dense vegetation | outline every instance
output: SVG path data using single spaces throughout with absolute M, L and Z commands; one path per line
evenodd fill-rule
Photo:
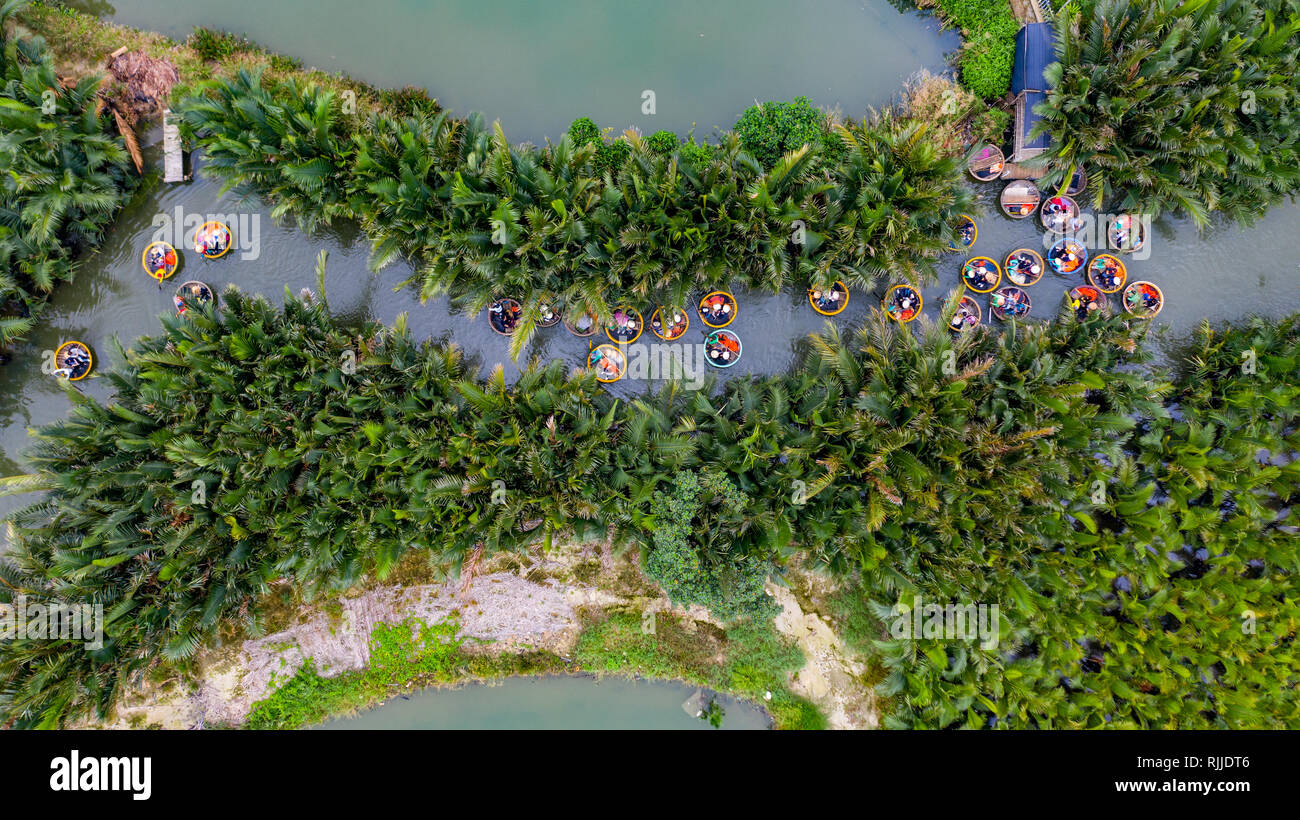
M 42 40 L 7 36 L 8 23 L 23 2 L 9 0 L 0 6 L 0 167 L 5 172 L 0 175 L 0 348 L 8 347 L 31 331 L 45 300 L 57 284 L 72 279 L 74 253 L 95 243 L 137 183 L 128 172 L 129 159 L 121 138 L 107 131 L 108 113 L 98 113 L 99 78 L 87 77 L 72 85 L 62 84 Z
M 1203 226 L 1216 210 L 1236 220 L 1252 221 L 1283 196 L 1300 191 L 1300 19 L 1300 5 L 1293 0 L 1151 0 L 1080 0 L 1067 5 L 1057 17 L 1057 64 L 1049 70 L 1050 91 L 1042 126 L 1054 141 L 1050 180 L 1068 179 L 1072 168 L 1085 168 L 1097 207 L 1108 199 L 1114 208 L 1157 215 L 1164 212 L 1186 213 Z
M 542 149 L 511 145 L 500 125 L 417 110 L 404 119 L 376 112 L 358 123 L 341 115 L 336 95 L 314 84 L 268 83 L 257 73 L 242 72 L 234 80 L 211 83 L 181 104 L 183 116 L 209 157 L 208 168 L 232 187 L 251 190 L 274 201 L 276 215 L 293 214 L 307 229 L 344 217 L 359 218 L 373 242 L 373 266 L 378 270 L 400 255 L 414 260 L 424 297 L 446 294 L 473 312 L 506 294 L 522 300 L 525 312 L 511 342 L 516 356 L 531 337 L 542 305 L 608 317 L 617 303 L 684 305 L 690 292 L 737 284 L 770 291 L 799 281 L 843 279 L 853 286 L 873 287 L 889 274 L 924 280 L 933 276 L 933 263 L 951 238 L 952 218 L 972 205 L 957 151 L 923 123 L 892 114 L 832 126 L 804 101 L 791 108 L 769 103 L 713 146 L 658 133 L 650 141 L 633 132 L 611 142 L 587 119 L 577 120 L 562 140 Z
M 960 74 L 963 85 L 979 96 L 990 100 L 1006 94 L 1010 87 L 1014 60 L 1015 38 L 1020 26 L 1007 2 L 982 0 L 926 0 L 917 5 L 934 8 L 942 18 L 961 29 L 963 38 L 963 50 L 960 57 Z
M 1279 725 L 1292 718 L 1294 549 L 1277 518 L 1296 493 L 1297 463 L 1260 464 L 1255 452 L 1295 453 L 1300 319 L 1204 335 L 1171 386 L 1136 371 L 1145 354 L 1122 319 L 1059 322 L 953 338 L 937 323 L 916 336 L 877 316 L 856 336 L 814 336 L 806 362 L 786 377 L 731 383 L 721 395 L 670 388 L 652 400 L 614 401 L 588 375 L 566 376 L 558 365 L 531 368 L 511 390 L 497 372 L 484 382 L 469 376 L 454 349 L 413 342 L 402 327 L 343 328 L 317 303 L 288 300 L 283 311 L 230 290 L 221 313 L 164 320 L 164 335 L 141 341 L 110 377 L 118 393 L 107 406 L 75 394 L 72 418 L 42 429 L 30 458 L 38 473 L 8 481 L 12 489 L 46 489 L 46 498 L 14 515 L 15 548 L 2 568 L 6 594 L 106 604 L 110 638 L 99 652 L 68 641 L 13 641 L 0 654 L 4 708 L 20 724 L 56 724 L 87 709 L 109 709 L 122 688 L 159 663 L 180 666 L 221 626 L 257 624 L 257 599 L 281 578 L 307 589 L 346 586 L 369 572 L 382 575 L 413 550 L 441 562 L 460 562 L 476 548 L 513 550 L 558 534 L 611 534 L 655 557 L 657 517 L 674 514 L 682 473 L 701 473 L 727 501 L 686 539 L 709 566 L 733 562 L 732 584 L 752 561 L 780 566 L 793 557 L 859 581 L 883 608 L 903 598 L 1000 603 L 1010 639 L 991 652 L 959 642 L 893 642 L 886 647 L 899 725 L 1237 725 Z M 1257 615 L 1257 633 L 1239 633 L 1243 606 Z M 752 598 L 697 599 L 724 606 Z

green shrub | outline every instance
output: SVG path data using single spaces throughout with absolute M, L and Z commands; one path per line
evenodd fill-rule
M 647 140 L 648 147 L 657 154 L 668 155 L 674 152 L 677 148 L 679 144 L 679 139 L 675 133 L 667 130 L 660 130 L 651 135 Z
M 1014 61 L 1015 39 L 1020 27 L 1008 3 L 983 0 L 934 0 L 941 16 L 962 30 L 964 49 L 960 60 L 962 82 L 969 90 L 987 99 L 1000 97 L 1009 90 Z
M 227 32 L 200 26 L 195 28 L 193 32 L 188 39 L 187 43 L 203 60 L 219 62 L 239 52 L 251 50 L 252 44 L 247 38 Z
M 807 97 L 802 96 L 791 102 L 767 102 L 748 107 L 736 123 L 735 130 L 745 150 L 766 168 L 772 168 L 783 155 L 804 145 L 820 146 L 835 154 L 840 141 L 827 132 L 825 114 L 816 108 Z
M 657 492 L 651 507 L 653 547 L 646 561 L 646 575 L 661 585 L 672 600 L 679 604 L 701 604 L 724 621 L 743 616 L 771 617 L 776 607 L 764 590 L 764 584 L 773 567 L 768 561 L 743 554 L 733 554 L 734 534 L 747 522 L 746 507 L 750 499 L 720 472 L 680 472 L 675 479 L 672 493 Z

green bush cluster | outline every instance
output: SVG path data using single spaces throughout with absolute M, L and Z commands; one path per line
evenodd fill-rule
M 237 53 L 252 49 L 252 44 L 246 37 L 198 25 L 185 43 L 203 59 L 209 61 L 222 61 Z
M 43 41 L 37 38 L 6 38 L 7 23 L 18 7 L 10 3 L 0 13 L 0 307 L 0 348 L 8 347 L 31 331 L 51 291 L 58 283 L 72 279 L 75 254 L 97 243 L 116 211 L 126 202 L 138 183 L 129 170 L 130 160 L 121 138 L 106 130 L 110 115 L 96 115 L 98 77 L 86 77 L 70 88 L 62 84 Z
M 653 548 L 646 563 L 646 575 L 660 585 L 674 602 L 683 605 L 698 604 L 707 608 L 719 619 L 732 620 L 741 616 L 770 617 L 777 610 L 764 590 L 764 582 L 776 569 L 770 562 L 747 556 L 733 556 L 729 553 L 737 535 L 747 524 L 746 514 L 749 498 L 721 473 L 706 471 L 681 473 L 674 477 L 671 492 L 657 492 L 650 508 Z
M 734 128 L 745 150 L 765 168 L 770 169 L 785 155 L 806 145 L 815 147 L 820 146 L 834 159 L 842 154 L 843 146 L 828 125 L 827 115 L 817 109 L 807 97 L 800 96 L 791 102 L 767 102 L 751 106 L 742 113 Z
M 995 99 L 1007 93 L 1010 87 L 1015 51 L 1015 39 L 1020 27 L 1008 3 L 983 0 L 932 0 L 942 17 L 962 30 L 964 46 L 960 59 L 961 81 L 969 90 L 986 99 Z

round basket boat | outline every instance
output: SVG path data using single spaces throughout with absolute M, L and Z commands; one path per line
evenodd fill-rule
M 644 328 L 644 321 L 640 312 L 628 306 L 620 306 L 615 309 L 613 316 L 613 324 L 605 326 L 605 332 L 608 338 L 616 344 L 632 344 L 639 338 Z
M 148 244 L 142 253 L 141 260 L 142 266 L 151 277 L 159 281 L 163 281 L 171 276 L 176 272 L 179 261 L 179 257 L 174 247 L 170 243 L 158 241 Z
M 992 145 L 984 145 L 973 153 L 968 161 L 968 171 L 973 178 L 981 182 L 989 182 L 995 180 L 1001 175 L 1005 161 L 1004 155 L 999 147 Z
M 1066 275 L 1074 273 L 1082 268 L 1086 264 L 1088 257 L 1086 248 L 1078 241 L 1070 237 L 1063 237 L 1054 244 L 1048 253 L 1047 261 L 1051 268 L 1058 274 Z
M 1077 169 L 1073 174 L 1065 192 L 1067 196 L 1074 197 L 1082 193 L 1086 190 L 1088 182 L 1086 173 L 1081 169 Z
M 1078 205 L 1073 199 L 1067 196 L 1058 196 L 1045 199 L 1040 209 L 1040 221 L 1044 228 L 1053 234 L 1069 234 L 1077 232 L 1083 225 Z
M 1046 266 L 1042 256 L 1036 251 L 1026 248 L 1021 248 L 1015 250 L 1008 255 L 1004 263 L 1005 271 L 1008 281 L 1017 286 L 1025 287 L 1030 286 L 1038 282 L 1044 274 Z
M 512 335 L 518 325 L 522 312 L 522 305 L 518 300 L 511 298 L 502 298 L 493 302 L 488 309 L 488 318 L 491 329 L 500 335 L 507 336 Z
M 1006 286 L 994 292 L 990 299 L 990 314 L 1002 321 L 1009 317 L 1016 318 L 1022 318 L 1028 314 L 1032 306 L 1028 293 L 1019 287 L 1011 286 Z
M 215 300 L 215 295 L 211 288 L 205 283 L 197 280 L 192 280 L 184 283 L 176 290 L 173 300 L 178 315 L 184 315 L 190 305 L 205 305 L 211 303 Z
M 196 230 L 194 238 L 195 250 L 206 258 L 215 259 L 222 257 L 229 251 L 233 243 L 233 235 L 229 227 L 220 222 L 212 221 L 205 223 Z
M 969 295 L 963 294 L 960 299 L 956 310 L 949 324 L 950 329 L 956 332 L 966 332 L 979 325 L 982 319 L 982 312 L 976 300 Z
M 903 283 L 892 287 L 886 292 L 883 302 L 883 306 L 886 313 L 890 318 L 901 323 L 906 323 L 914 320 L 919 316 L 923 305 L 923 298 L 920 292 L 911 286 Z
M 1104 294 L 1112 294 L 1120 291 L 1125 285 L 1127 278 L 1126 266 L 1119 258 L 1110 254 L 1098 254 L 1087 267 L 1087 280 Z
M 954 228 L 957 234 L 957 245 L 949 245 L 948 249 L 955 252 L 973 247 L 978 237 L 978 228 L 973 218 L 965 214 L 960 214 Z
M 705 346 L 706 360 L 711 366 L 719 368 L 727 368 L 732 366 L 740 360 L 743 350 L 740 338 L 732 330 L 715 330 L 706 337 Z
M 1131 253 L 1143 247 L 1147 239 L 1145 227 L 1141 220 L 1128 214 L 1119 216 L 1109 224 L 1107 232 L 1108 240 L 1111 248 L 1122 253 Z
M 1067 294 L 1068 303 L 1075 317 L 1081 321 L 1093 315 L 1107 315 L 1109 311 L 1109 304 L 1107 298 L 1099 288 L 1089 285 L 1081 285 L 1070 290 Z
M 62 343 L 56 350 L 54 357 L 55 369 L 54 374 L 58 377 L 74 381 L 82 380 L 93 370 L 94 358 L 89 346 L 80 341 L 73 340 Z
M 538 308 L 538 319 L 535 325 L 540 328 L 550 328 L 555 326 L 561 322 L 561 315 L 559 311 L 554 309 L 550 304 L 542 303 Z
M 697 310 L 702 320 L 708 327 L 716 329 L 725 327 L 734 321 L 738 313 L 738 305 L 734 296 L 728 292 L 720 291 L 715 291 L 702 298 L 697 306 Z
M 988 257 L 973 257 L 965 262 L 962 269 L 961 275 L 966 287 L 977 293 L 988 293 L 995 289 L 1001 282 L 1002 272 L 996 261 Z
M 837 280 L 829 290 L 808 289 L 808 298 L 811 305 L 816 312 L 825 316 L 834 316 L 844 311 L 849 303 L 849 295 L 847 287 L 844 282 Z
M 626 370 L 627 362 L 623 352 L 616 345 L 606 344 L 601 344 L 590 351 L 588 358 L 588 367 L 595 371 L 597 380 L 606 383 L 615 382 L 622 378 Z
M 562 320 L 564 327 L 572 334 L 581 338 L 591 337 L 596 334 L 599 330 L 598 318 L 593 313 L 587 313 L 578 319 L 576 323 L 570 321 L 566 317 Z
M 1124 290 L 1122 302 L 1125 312 L 1136 317 L 1150 319 L 1158 315 L 1163 307 L 1163 295 L 1160 289 L 1152 283 L 1140 280 L 1130 283 Z
M 654 335 L 665 341 L 675 341 L 685 334 L 689 327 L 689 314 L 684 310 L 665 311 L 663 307 L 658 307 L 652 314 L 650 325 Z M 671 323 L 665 326 L 663 319 L 665 315 L 669 316 Z
M 1014 180 L 1004 187 L 1000 195 L 1000 202 L 1003 212 L 1008 216 L 1014 219 L 1024 219 L 1032 216 L 1039 206 L 1041 199 L 1041 193 L 1036 185 L 1030 180 Z

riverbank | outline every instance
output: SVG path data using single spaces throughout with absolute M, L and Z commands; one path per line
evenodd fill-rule
M 310 604 L 283 587 L 254 607 L 267 614 L 266 634 L 258 638 L 228 635 L 200 653 L 193 676 L 153 680 L 123 700 L 111 721 L 82 723 L 94 728 L 299 728 L 366 709 L 420 689 L 492 682 L 519 675 L 609 675 L 678 681 L 741 698 L 766 711 L 778 729 L 865 728 L 879 725 L 860 667 L 816 614 L 804 615 L 788 589 L 769 587 L 786 611 L 773 622 L 725 627 L 701 607 L 675 607 L 640 571 L 634 557 L 601 555 L 599 545 L 564 545 L 550 551 L 495 555 L 469 582 L 436 579 L 423 558 L 408 560 L 385 583 L 370 582 Z M 438 636 L 438 645 L 415 646 L 408 638 L 412 630 Z

